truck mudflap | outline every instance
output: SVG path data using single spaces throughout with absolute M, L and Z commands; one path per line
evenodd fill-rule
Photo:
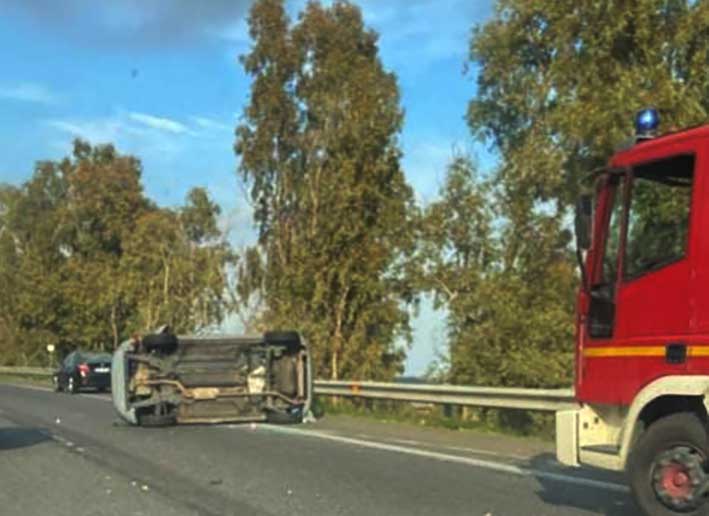
M 580 465 L 579 460 L 578 426 L 579 416 L 579 411 L 575 409 L 570 410 L 561 410 L 556 412 L 555 430 L 556 438 L 556 459 L 562 464 L 568 466 L 577 467 Z
M 123 343 L 114 355 L 114 365 L 112 378 L 114 405 L 118 413 L 130 423 L 148 426 L 160 426 L 176 423 L 213 423 L 263 421 L 297 423 L 309 414 L 312 396 L 312 377 L 310 357 L 305 339 L 298 332 L 273 332 L 258 336 L 237 336 L 223 335 L 201 336 L 173 336 L 166 327 L 159 333 Z

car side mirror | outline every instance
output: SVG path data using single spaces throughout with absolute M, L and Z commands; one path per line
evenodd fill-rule
M 575 220 L 575 233 L 578 250 L 588 250 L 591 245 L 591 232 L 593 208 L 592 207 L 592 196 L 589 194 L 584 194 L 579 197 L 576 205 Z

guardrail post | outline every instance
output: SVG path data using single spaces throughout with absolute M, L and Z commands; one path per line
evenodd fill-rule
M 444 404 L 443 407 L 443 413 L 444 417 L 448 418 L 452 418 L 454 413 L 454 406 L 450 404 Z

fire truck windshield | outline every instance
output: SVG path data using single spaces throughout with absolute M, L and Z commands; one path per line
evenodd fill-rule
M 632 174 L 633 182 L 627 221 L 627 238 L 623 279 L 631 279 L 674 262 L 685 256 L 687 244 L 694 160 L 694 156 L 684 155 L 635 167 Z

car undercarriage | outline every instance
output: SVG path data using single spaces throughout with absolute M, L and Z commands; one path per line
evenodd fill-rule
M 272 332 L 259 336 L 175 336 L 166 328 L 157 333 L 124 342 L 114 354 L 112 372 L 112 387 L 114 407 L 126 421 L 143 426 L 163 426 L 179 423 L 214 423 L 264 421 L 283 423 L 300 422 L 309 411 L 312 394 L 312 381 L 307 344 L 297 332 Z

